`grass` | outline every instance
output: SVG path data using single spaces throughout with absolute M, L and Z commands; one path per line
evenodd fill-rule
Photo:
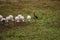
M 59 25 L 60 24 L 60 8 L 59 5 L 53 5 L 53 6 L 52 5 L 44 6 L 44 4 L 41 5 L 38 4 L 38 5 L 33 5 L 32 3 L 29 7 L 27 4 L 22 5 L 21 3 L 16 3 L 14 4 L 14 3 L 2 3 L 0 4 L 0 14 L 3 15 L 4 17 L 8 16 L 9 14 L 11 14 L 15 16 L 19 14 L 22 14 L 23 16 L 25 16 L 25 22 L 24 23 L 15 23 L 15 22 L 9 22 L 9 23 L 5 23 L 4 25 L 3 24 L 0 24 L 0 40 L 60 40 L 60 25 Z M 36 15 L 38 15 L 39 18 L 38 20 L 36 20 L 36 23 L 35 20 L 33 19 L 33 9 L 36 12 Z M 32 19 L 30 24 L 27 22 L 26 17 L 29 14 L 32 16 Z M 32 5 L 33 5 L 33 6 Z

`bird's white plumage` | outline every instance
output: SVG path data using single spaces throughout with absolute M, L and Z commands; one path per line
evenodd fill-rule
M 29 14 L 27 17 L 28 22 L 29 21 L 31 20 L 31 16 Z
M 13 17 L 14 16 L 10 15 L 6 17 L 6 22 L 10 21 L 14 21 Z

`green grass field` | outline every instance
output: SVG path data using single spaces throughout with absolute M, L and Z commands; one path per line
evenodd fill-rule
M 38 2 L 34 3 L 36 2 L 31 3 L 27 2 L 25 3 L 26 2 L 14 3 L 9 3 L 1 2 L 0 5 L 0 15 L 3 15 L 5 17 L 11 14 L 15 16 L 19 14 L 22 14 L 25 18 L 25 22 L 23 23 L 18 23 L 20 24 L 13 22 L 5 23 L 4 25 L 0 23 L 0 40 L 60 40 L 60 5 L 58 4 L 60 4 L 57 0 L 57 2 L 51 2 L 50 4 L 50 1 L 46 3 L 44 2 L 45 3 L 38 1 L 40 2 Z M 28 14 L 32 16 L 31 22 L 29 23 L 27 22 L 26 17 Z M 33 17 L 33 10 L 34 10 L 36 14 L 39 18 L 38 20 L 34 20 Z

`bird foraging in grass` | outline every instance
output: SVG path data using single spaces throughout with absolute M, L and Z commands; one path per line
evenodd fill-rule
M 13 17 L 14 16 L 10 15 L 6 17 L 6 22 L 13 21 L 14 21 Z
M 35 13 L 34 11 L 34 19 L 38 19 L 38 17 Z
M 29 14 L 27 17 L 28 22 L 30 22 L 31 18 L 31 16 Z
M 20 15 L 19 15 L 15 17 L 16 22 L 24 22 L 24 16 Z
M 36 23 L 38 19 L 38 17 L 35 13 L 34 11 L 33 15 L 33 19 L 34 17 L 35 23 Z

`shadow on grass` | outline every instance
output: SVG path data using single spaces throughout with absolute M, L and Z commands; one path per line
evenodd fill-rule
M 12 22 L 4 23 L 4 24 L 0 22 L 0 32 L 9 31 L 7 30 L 16 29 L 18 27 L 25 27 L 30 25 L 32 23 L 24 22 L 18 22 L 20 23 Z

